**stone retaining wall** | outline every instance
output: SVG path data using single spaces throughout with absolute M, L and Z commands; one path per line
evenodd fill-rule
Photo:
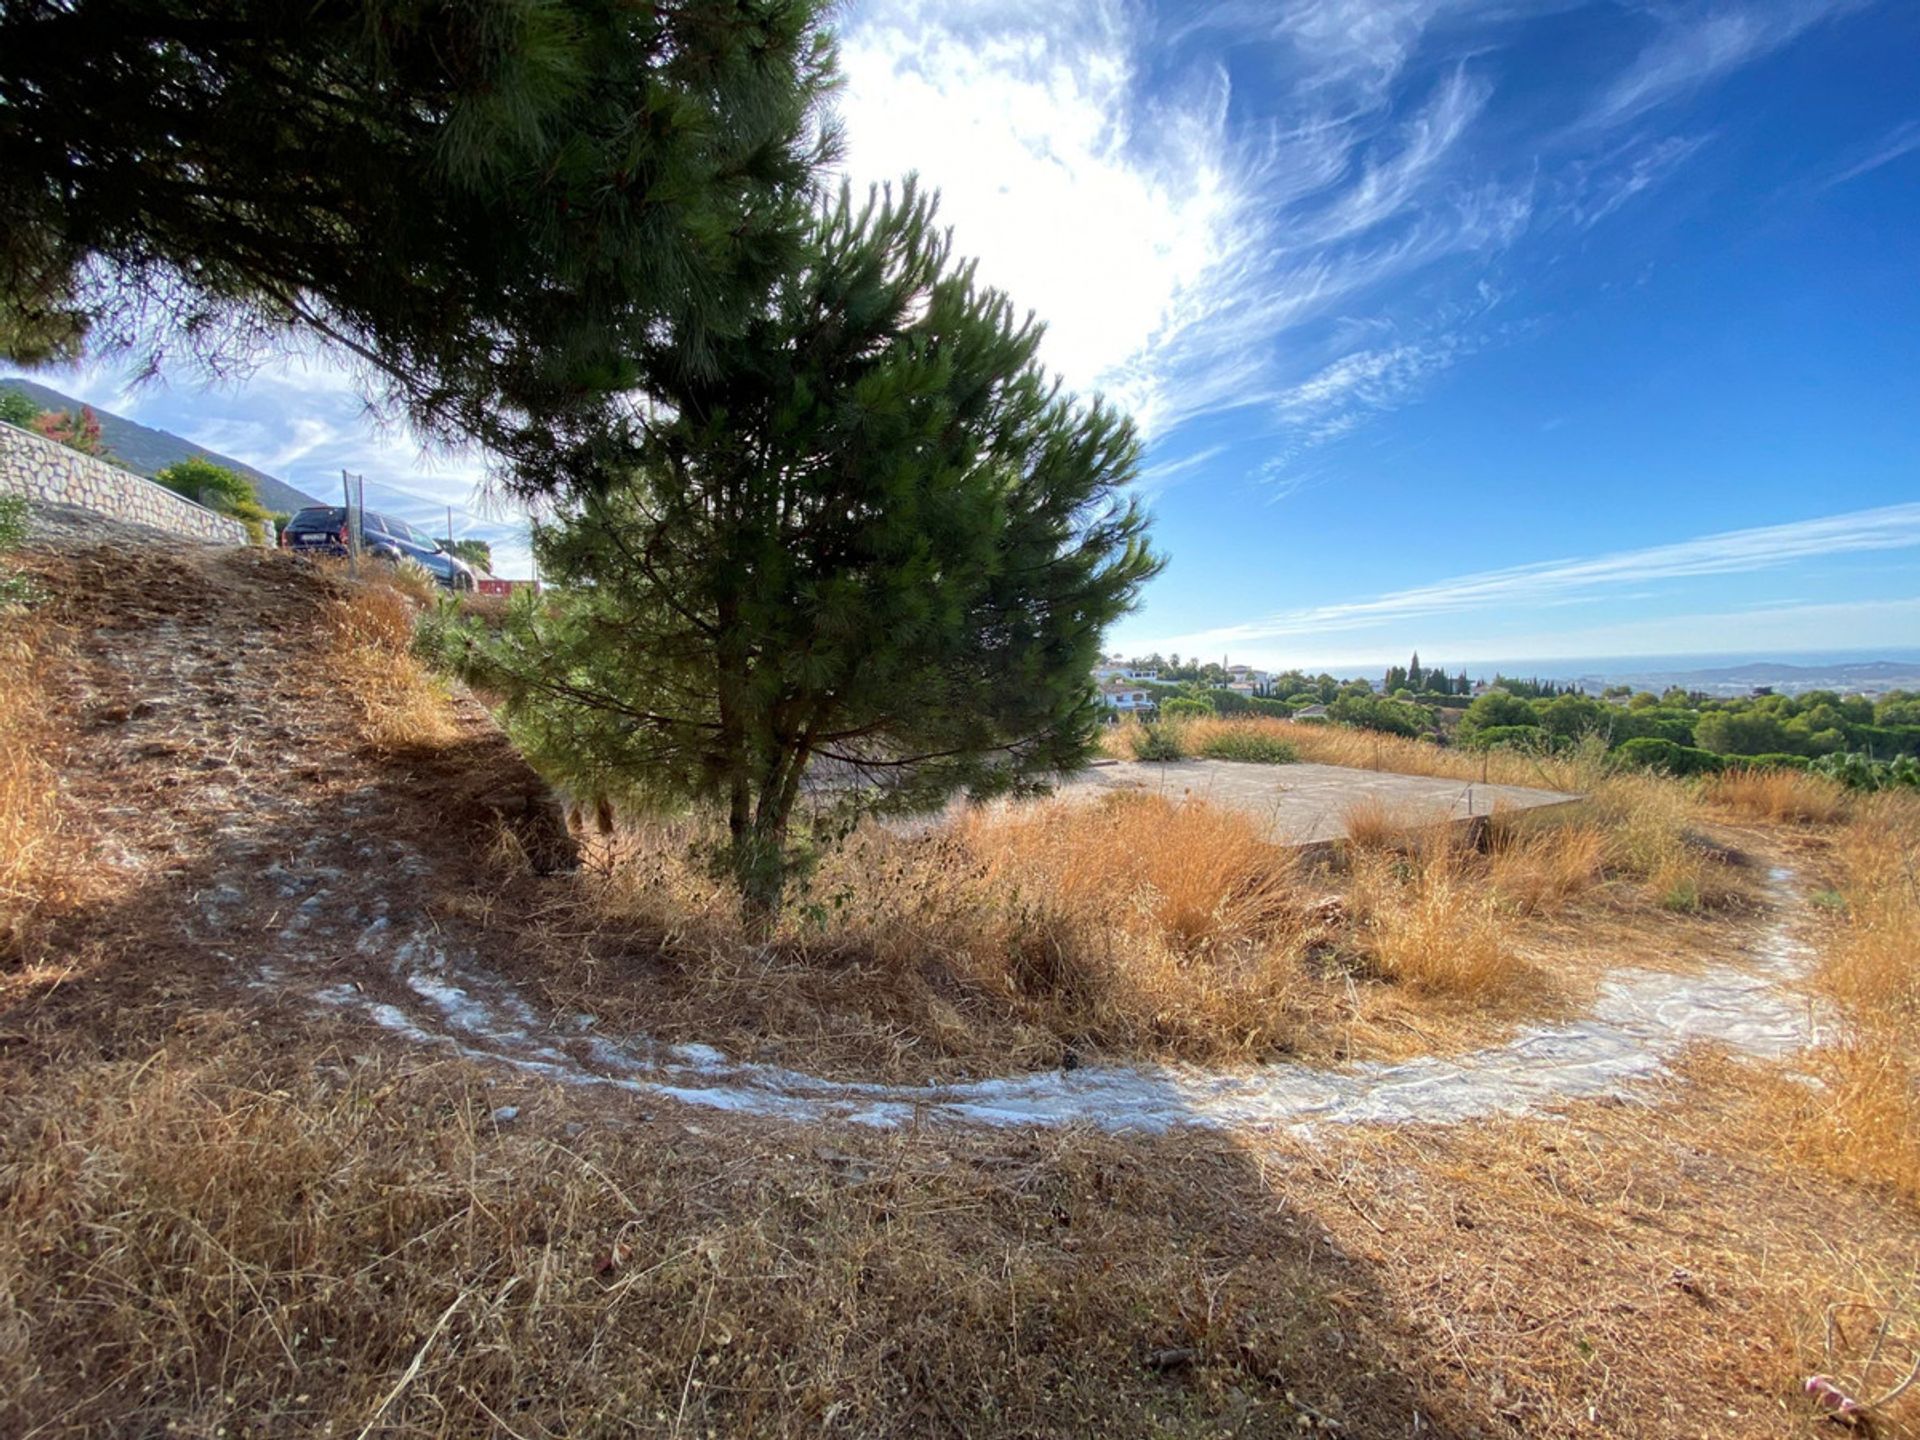
M 71 449 L 32 432 L 0 422 L 0 493 L 20 494 L 35 499 L 83 507 L 113 517 L 215 543 L 243 545 L 250 543 L 244 524 L 199 505 L 142 476 Z

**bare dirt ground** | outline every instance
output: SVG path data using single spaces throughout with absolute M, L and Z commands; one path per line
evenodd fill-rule
M 488 855 L 503 827 L 551 863 L 565 858 L 538 783 L 476 703 L 451 698 L 457 738 L 417 753 L 375 754 L 360 738 L 314 617 L 330 582 L 280 554 L 143 544 L 80 522 L 46 534 L 24 563 L 45 585 L 43 670 L 80 891 L 0 974 L 0 1215 L 23 1238 L 0 1258 L 0 1427 L 41 1434 L 1216 1434 L 1754 1436 L 1821 1433 L 1799 1380 L 1855 1362 L 1859 1323 L 1913 1284 L 1920 1220 L 1905 1201 L 1801 1168 L 1779 1145 L 1752 1064 L 1679 1047 L 1741 1037 L 1685 1028 L 1630 1072 L 1466 1110 L 1474 1124 L 1270 1126 L 1231 1106 L 1212 1128 L 1108 1126 L 1084 1101 L 1120 1072 L 1030 1080 L 1081 1100 L 1061 1111 L 962 1114 L 980 1096 L 874 1091 L 600 1031 L 591 1015 L 546 1013 L 508 981 L 515 930 L 534 927 L 568 878 L 499 868 Z M 1789 966 L 1814 925 L 1781 895 L 1770 963 Z M 1763 1015 L 1770 1054 L 1804 1039 L 1805 1004 Z M 250 1200 L 213 1183 L 246 1135 Z M 1580 1068 L 1576 1036 L 1544 1034 L 1520 1048 Z M 195 1290 L 184 1256 L 231 1258 L 225 1284 Z M 1205 1080 L 1174 1076 L 1175 1109 L 1205 1111 Z M 1637 997 L 1630 1025 L 1660 1026 L 1655 1000 Z

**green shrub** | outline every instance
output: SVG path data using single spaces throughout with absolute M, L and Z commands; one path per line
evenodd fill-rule
M 1808 768 L 1811 772 L 1839 782 L 1852 789 L 1870 791 L 1898 788 L 1920 788 L 1920 761 L 1909 755 L 1901 755 L 1889 761 L 1877 760 L 1862 752 L 1825 755 L 1811 762 Z
M 1266 764 L 1288 764 L 1297 762 L 1299 757 L 1296 748 L 1284 739 L 1257 730 L 1225 730 L 1207 737 L 1198 749 L 1205 758 Z
M 0 498 L 0 552 L 11 551 L 26 540 L 28 503 L 24 496 L 3 494 Z M 39 598 L 39 592 L 31 579 L 0 568 L 0 608 L 30 605 Z
M 1808 757 L 1786 753 L 1767 753 L 1739 759 L 1741 765 L 1758 769 L 1784 769 L 1807 770 L 1811 763 Z
M 1650 737 L 1641 737 L 1625 742 L 1610 753 L 1620 763 L 1640 768 L 1659 770 L 1677 776 L 1682 776 L 1717 772 L 1725 766 L 1722 757 L 1710 751 L 1678 745 L 1671 741 Z
M 1553 749 L 1554 737 L 1540 725 L 1501 725 L 1482 728 L 1462 737 L 1466 745 L 1476 750 L 1501 748 L 1543 752 Z
M 1159 707 L 1162 715 L 1166 719 L 1210 717 L 1215 713 L 1213 705 L 1204 699 L 1185 696 L 1164 701 Z
M 0 551 L 10 550 L 22 544 L 26 537 L 27 501 L 24 496 L 9 494 L 0 496 Z
M 1282 718 L 1290 717 L 1292 708 L 1286 701 L 1269 697 L 1251 696 L 1223 687 L 1206 689 L 1203 697 L 1215 712 L 1222 715 L 1261 715 Z
M 1184 751 L 1174 730 L 1165 724 L 1147 722 L 1131 734 L 1131 744 L 1135 761 L 1160 762 L 1176 761 L 1184 758 Z

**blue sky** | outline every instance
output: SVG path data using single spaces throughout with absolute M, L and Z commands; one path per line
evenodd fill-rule
M 1317 667 L 1401 658 L 1416 645 L 1429 661 L 1920 645 L 1920 8 L 1903 0 L 1601 3 L 1507 0 L 1240 0 L 1217 4 L 855 2 L 842 12 L 848 173 L 862 181 L 917 170 L 938 188 L 961 250 L 1050 325 L 1044 355 L 1079 390 L 1101 390 L 1134 411 L 1150 441 L 1141 483 L 1171 564 L 1113 646 Z M 244 389 L 203 390 L 187 377 L 122 398 L 110 373 L 45 378 L 327 493 L 342 464 L 431 499 L 469 500 L 482 468 L 475 456 L 423 457 L 409 435 L 370 428 L 348 380 L 319 359 L 258 376 Z

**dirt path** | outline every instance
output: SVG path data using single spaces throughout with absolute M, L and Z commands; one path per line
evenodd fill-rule
M 298 1014 L 359 1018 L 397 1038 L 574 1085 L 728 1111 L 884 1127 L 935 1119 L 992 1126 L 1088 1125 L 1118 1131 L 1198 1127 L 1264 1129 L 1361 1122 L 1456 1122 L 1605 1094 L 1657 1074 L 1684 1047 L 1700 1041 L 1758 1057 L 1783 1055 L 1814 1037 L 1807 1003 L 1784 988 L 1807 963 L 1793 930 L 1792 875 L 1776 870 L 1769 885 L 1773 919 L 1756 949 L 1688 975 L 1627 970 L 1608 979 L 1589 1015 L 1526 1029 L 1507 1043 L 1464 1056 L 1320 1069 L 1290 1062 L 1234 1071 L 1104 1065 L 947 1085 L 864 1085 L 731 1058 L 702 1044 L 660 1045 L 644 1035 L 609 1033 L 592 1014 L 546 1014 L 483 959 L 484 941 L 435 917 L 434 898 L 473 889 L 486 834 L 536 783 L 477 706 L 464 704 L 461 742 L 422 758 L 370 757 L 355 739 L 346 700 L 327 683 L 328 643 L 315 619 L 328 583 L 288 557 L 258 552 L 97 545 L 86 533 L 62 535 L 35 563 L 61 599 L 56 610 L 72 653 L 60 704 L 79 730 L 63 761 L 69 796 L 96 819 L 100 857 L 129 883 L 105 924 L 140 925 L 167 969 L 250 986 L 268 1002 Z
M 1240 1070 L 1099 1065 L 951 1085 L 880 1085 L 833 1080 L 786 1068 L 735 1060 L 698 1043 L 662 1046 L 644 1036 L 603 1034 L 593 1015 L 544 1016 L 470 953 L 456 951 L 419 928 L 395 932 L 386 913 L 365 913 L 362 952 L 386 961 L 393 985 L 335 984 L 312 992 L 316 1000 L 418 1043 L 441 1045 L 467 1058 L 502 1063 L 541 1077 L 727 1111 L 883 1127 L 942 1121 L 997 1126 L 1091 1125 L 1104 1130 L 1159 1132 L 1180 1126 L 1258 1130 L 1352 1123 L 1456 1123 L 1494 1115 L 1526 1114 L 1555 1103 L 1613 1093 L 1661 1073 L 1672 1058 L 1691 1044 L 1712 1044 L 1751 1057 L 1780 1057 L 1812 1041 L 1816 1029 L 1806 1001 L 1782 988 L 1805 968 L 1806 950 L 1791 934 L 1790 873 L 1775 871 L 1770 882 L 1777 916 L 1755 952 L 1689 975 L 1633 970 L 1607 980 L 1590 1015 L 1526 1029 L 1503 1045 L 1461 1056 L 1323 1069 L 1286 1062 Z

